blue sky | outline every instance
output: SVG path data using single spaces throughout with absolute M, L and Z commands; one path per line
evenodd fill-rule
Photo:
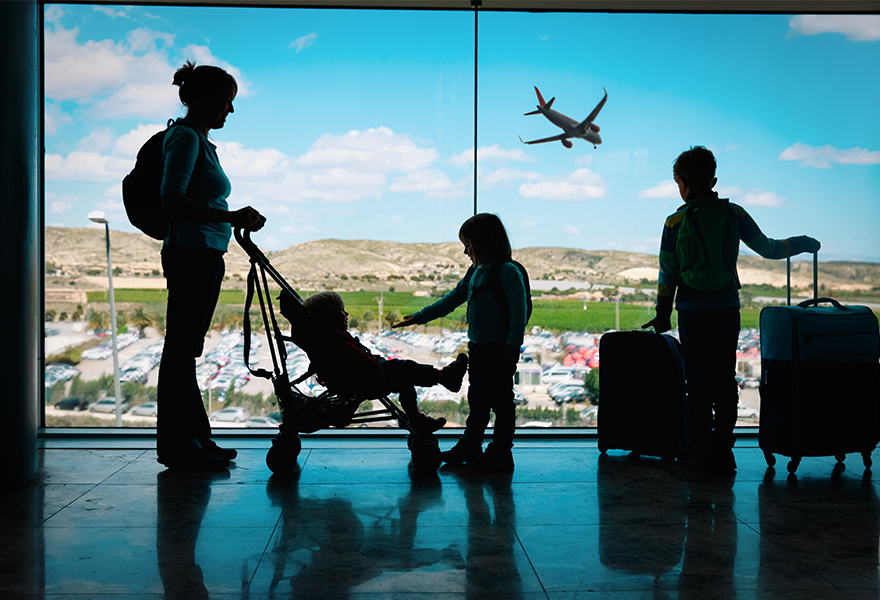
M 499 213 L 516 247 L 551 246 L 657 252 L 663 219 L 681 204 L 670 178 L 673 159 L 694 143 L 713 149 L 719 162 L 717 190 L 746 207 L 769 237 L 809 234 L 823 241 L 822 259 L 880 261 L 880 52 L 880 16 L 546 14 L 485 12 L 479 18 L 477 177 L 479 210 Z M 98 208 L 107 212 L 114 229 L 133 231 L 122 212 L 120 183 L 141 144 L 169 119 L 184 114 L 170 79 L 186 58 L 226 68 L 239 80 L 240 92 L 226 127 L 211 134 L 233 186 L 231 208 L 252 204 L 268 217 L 267 227 L 254 238 L 266 250 L 315 239 L 332 238 L 436 242 L 456 240 L 458 225 L 472 214 L 474 199 L 474 17 L 466 12 L 396 11 L 50 5 L 45 9 L 46 115 L 46 225 L 89 226 L 85 214 Z M 570 150 L 558 143 L 524 146 L 517 140 L 552 136 L 560 131 L 541 116 L 523 116 L 537 104 L 534 86 L 561 112 L 581 121 L 608 90 L 609 99 L 597 120 L 604 143 L 596 149 L 578 139 Z

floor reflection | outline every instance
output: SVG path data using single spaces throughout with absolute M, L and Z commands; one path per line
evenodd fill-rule
M 212 492 L 212 483 L 228 480 L 230 476 L 228 471 L 212 474 L 183 474 L 167 470 L 156 475 L 157 489 L 157 513 L 156 550 L 159 574 L 164 588 L 166 600 L 207 600 L 209 597 L 201 567 L 196 561 L 196 548 L 202 524 Z
M 303 597 L 350 598 L 355 588 L 388 572 L 410 572 L 422 569 L 447 570 L 462 570 L 465 565 L 460 549 L 447 545 L 441 547 L 419 546 L 416 541 L 419 518 L 422 512 L 442 502 L 442 485 L 436 474 L 427 477 L 411 470 L 409 491 L 400 497 L 395 506 L 383 512 L 374 509 L 354 492 L 352 498 L 338 496 L 323 498 L 308 497 L 300 488 L 296 474 L 285 478 L 271 477 L 265 491 L 274 505 L 283 506 L 282 518 L 268 557 L 273 566 L 273 574 L 269 588 L 270 598 Z
M 844 476 L 840 464 L 830 477 L 780 477 L 770 468 L 758 488 L 758 506 L 761 530 L 758 587 L 766 587 L 775 580 L 777 567 L 773 558 L 781 549 L 832 584 L 844 588 L 871 590 L 876 594 L 880 583 L 878 578 L 880 531 L 880 500 L 868 469 L 862 479 Z
M 464 496 L 468 517 L 465 597 L 469 599 L 483 599 L 488 591 L 503 589 L 505 600 L 517 600 L 523 598 L 523 587 L 515 556 L 516 538 L 516 514 L 511 487 L 512 475 L 506 474 L 493 475 L 488 482 L 482 475 L 459 469 L 448 469 L 443 471 L 452 475 Z

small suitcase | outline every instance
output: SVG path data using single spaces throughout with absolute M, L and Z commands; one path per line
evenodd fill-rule
M 685 390 L 684 367 L 678 340 L 668 335 L 642 331 L 610 332 L 602 336 L 600 343 L 600 398 L 598 414 L 599 451 L 603 453 L 610 449 L 630 450 L 636 455 L 658 456 L 673 461 L 686 446 L 685 419 Z
M 817 298 L 818 256 L 814 254 L 814 298 L 793 306 L 767 306 L 760 312 L 761 360 L 762 370 L 760 388 L 761 405 L 759 443 L 769 467 L 775 466 L 775 453 L 791 457 L 787 469 L 794 474 L 803 456 L 833 456 L 841 463 L 847 453 L 861 452 L 866 469 L 872 465 L 871 454 L 880 440 L 880 332 L 877 318 L 869 307 L 861 306 L 845 306 L 829 298 Z

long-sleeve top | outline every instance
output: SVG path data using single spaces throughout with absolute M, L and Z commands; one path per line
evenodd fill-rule
M 160 194 L 178 194 L 216 209 L 228 210 L 227 199 L 231 192 L 231 184 L 219 163 L 215 145 L 208 140 L 206 136 L 192 125 L 180 124 L 171 127 L 163 140 L 164 168 Z M 182 246 L 209 247 L 226 253 L 232 232 L 230 223 L 216 223 L 176 218 L 176 236 L 173 243 Z M 205 150 L 203 164 L 194 175 L 200 144 Z M 164 241 L 166 245 L 172 243 L 169 232 Z M 177 123 L 186 120 L 178 118 Z
M 469 281 L 466 276 L 445 296 L 414 314 L 415 324 L 423 324 L 446 315 L 462 304 L 468 301 L 468 338 L 470 342 L 477 343 L 502 342 L 511 347 L 521 347 L 523 341 L 526 322 L 526 293 L 521 272 L 514 264 L 508 262 L 500 266 L 499 271 L 503 292 L 509 306 L 510 318 L 508 323 L 491 292 L 473 294 L 474 290 L 489 282 L 491 265 L 478 265 Z
M 659 258 L 660 269 L 658 283 L 657 315 L 667 317 L 672 313 L 673 297 L 678 310 L 735 307 L 740 307 L 738 294 L 739 282 L 738 276 L 733 277 L 729 283 L 719 290 L 707 291 L 700 291 L 685 285 L 681 279 L 679 262 L 676 250 L 678 235 L 688 202 L 696 200 L 697 196 L 689 195 L 687 201 L 666 219 L 661 239 Z M 762 257 L 770 259 L 786 258 L 792 254 L 792 247 L 788 239 L 772 239 L 764 235 L 754 220 L 740 205 L 729 203 L 736 220 L 740 240 Z M 717 192 L 710 193 L 717 198 Z

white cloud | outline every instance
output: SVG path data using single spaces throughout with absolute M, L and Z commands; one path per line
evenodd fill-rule
M 527 198 L 535 198 L 556 201 L 581 201 L 585 199 L 605 198 L 607 185 L 601 177 L 588 169 L 579 169 L 567 176 L 555 176 L 545 181 L 533 183 L 524 183 L 519 188 L 520 195 Z
M 46 103 L 44 110 L 44 127 L 46 135 L 53 136 L 58 135 L 58 130 L 61 125 L 73 123 L 72 116 L 63 113 L 60 105 L 52 103 Z
M 447 174 L 441 171 L 434 169 L 427 169 L 419 171 L 411 172 L 401 177 L 395 178 L 389 189 L 394 192 L 404 193 L 411 192 L 440 192 L 454 189 L 454 185 Z
M 726 145 L 724 148 L 724 150 L 728 151 L 732 151 L 737 149 L 738 147 L 738 145 L 734 144 L 730 145 Z
M 812 35 L 824 33 L 837 33 L 845 35 L 851 41 L 875 41 L 880 40 L 880 15 L 797 15 L 790 20 L 790 29 L 791 33 L 803 35 Z
M 175 35 L 144 28 L 133 29 L 123 40 L 89 40 L 83 43 L 78 43 L 79 28 L 67 29 L 56 23 L 44 31 L 46 97 L 55 100 L 74 100 L 87 107 L 88 113 L 107 119 L 135 117 L 144 118 L 168 117 L 180 111 L 181 107 L 178 97 L 178 88 L 171 84 L 177 65 L 171 63 L 168 52 L 174 47 Z M 251 86 L 238 68 L 214 56 L 206 46 L 190 45 L 174 55 L 180 54 L 201 64 L 217 65 L 229 72 L 238 82 L 240 96 L 252 95 Z
M 401 223 L 405 221 L 406 220 L 402 217 L 398 215 L 391 215 L 389 218 L 390 221 L 396 223 Z
M 535 222 L 531 221 L 526 221 L 522 224 L 526 228 L 533 228 L 536 226 Z
M 116 139 L 113 145 L 114 152 L 124 157 L 135 158 L 142 145 L 152 136 L 165 128 L 164 124 L 158 123 L 156 124 L 143 124 Z
M 480 147 L 477 152 L 478 163 L 486 160 L 499 161 L 504 161 L 509 160 L 529 162 L 536 162 L 539 160 L 529 156 L 521 149 L 502 149 L 498 143 L 491 146 Z M 459 154 L 454 156 L 447 160 L 450 164 L 473 164 L 474 160 L 474 149 L 471 148 Z
M 107 128 L 102 127 L 92 131 L 87 137 L 79 141 L 76 146 L 78 150 L 86 151 L 101 152 L 110 148 L 114 140 L 113 132 Z
M 839 149 L 828 145 L 814 147 L 798 142 L 783 151 L 779 156 L 779 160 L 792 160 L 801 161 L 800 166 L 810 166 L 815 168 L 828 169 L 832 167 L 832 163 L 866 165 L 880 164 L 880 151 L 871 151 L 858 147 L 847 149 Z
M 283 226 L 278 230 L 282 233 L 295 234 L 308 233 L 312 233 L 317 231 L 316 227 L 312 225 L 307 225 L 298 228 L 293 226 Z
M 246 148 L 240 142 L 217 142 L 217 152 L 224 170 L 231 179 L 262 179 L 273 176 L 280 176 L 290 170 L 290 162 L 287 156 L 280 151 L 270 148 L 255 150 Z
M 608 246 L 617 249 L 633 252 L 655 254 L 659 252 L 661 237 L 650 237 L 648 238 L 632 238 L 624 242 L 616 243 L 609 243 Z
M 642 190 L 638 192 L 637 196 L 641 198 L 680 198 L 678 185 L 673 180 L 666 180 L 660 182 L 654 187 Z
M 113 18 L 118 17 L 130 18 L 125 11 L 115 11 L 111 8 L 106 6 L 95 6 L 94 9 L 96 11 L 101 12 Z
M 48 213 L 53 214 L 61 214 L 72 208 L 76 202 L 80 202 L 80 198 L 75 196 L 61 195 L 49 192 L 45 193 L 45 199 Z
M 756 188 L 755 189 L 743 190 L 737 186 L 719 188 L 717 191 L 720 197 L 730 199 L 736 203 L 746 206 L 770 207 L 775 208 L 784 206 L 786 202 L 786 197 L 778 196 L 776 193 Z
M 426 168 L 440 156 L 435 148 L 419 148 L 406 134 L 398 135 L 386 126 L 362 131 L 354 130 L 339 136 L 324 134 L 315 142 L 306 155 L 295 160 L 298 165 L 313 168 L 322 168 L 345 167 L 346 169 L 384 173 L 399 172 L 409 172 Z
M 565 226 L 559 232 L 565 235 L 580 235 L 581 231 L 577 228 L 573 226 Z
M 501 168 L 486 175 L 481 175 L 479 179 L 479 184 L 481 188 L 488 189 L 496 185 L 513 181 L 525 181 L 532 182 L 546 179 L 546 175 L 535 172 L 522 171 L 518 169 Z
M 59 5 L 48 5 L 44 13 L 44 22 L 49 23 L 54 23 L 58 22 L 65 13 Z
M 577 164 L 580 164 L 588 166 L 592 165 L 595 157 L 592 153 L 581 157 L 575 158 L 573 162 Z
M 133 162 L 129 160 L 115 157 L 101 155 L 94 152 L 86 152 L 76 151 L 70 153 L 66 158 L 58 154 L 46 154 L 45 159 L 45 171 L 47 180 L 63 180 L 87 182 L 99 182 L 120 181 L 133 167 Z
M 317 33 L 312 32 L 293 41 L 289 44 L 288 49 L 295 48 L 297 54 L 304 49 L 310 47 L 314 44 L 318 37 Z

